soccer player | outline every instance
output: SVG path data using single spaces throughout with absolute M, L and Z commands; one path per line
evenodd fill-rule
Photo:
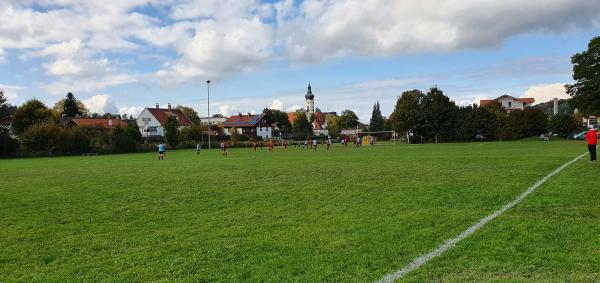
M 199 155 L 200 153 L 201 147 L 200 143 L 197 143 L 196 148 L 196 154 Z
M 223 157 L 227 157 L 227 143 L 224 141 L 222 141 L 220 145 Z
M 326 142 L 327 148 L 326 146 L 327 150 L 331 150 L 330 149 L 332 143 L 331 138 L 328 138 L 327 143 Z
M 592 127 L 590 126 L 588 131 L 585 136 L 585 138 L 587 141 L 588 150 L 590 154 L 590 162 L 595 162 L 596 160 L 596 152 L 597 138 L 597 134 L 596 130 Z
M 318 143 L 316 139 L 317 138 L 313 138 L 312 142 L 312 146 L 315 152 L 317 149 L 317 147 Z
M 256 151 L 257 145 L 256 141 L 254 141 L 252 142 L 252 146 L 254 150 L 255 151 Z
M 268 144 L 268 149 L 271 153 L 273 150 L 274 145 L 272 140 L 270 138 Z
M 308 149 L 308 139 L 305 139 L 304 144 L 304 148 Z
M 157 146 L 158 150 L 158 159 L 160 160 L 164 160 L 165 150 L 165 146 L 162 142 Z
M 284 143 L 284 147 L 287 151 L 288 147 L 288 141 L 286 140 L 282 143 Z

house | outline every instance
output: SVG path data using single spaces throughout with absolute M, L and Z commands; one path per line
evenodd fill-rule
M 237 129 L 237 133 L 253 137 L 261 137 L 264 139 L 272 138 L 272 134 L 273 128 L 267 121 L 263 113 L 253 115 L 249 113 L 246 115 L 239 114 L 231 116 L 224 122 L 223 126 L 225 130 L 225 134 L 230 135 L 233 127 Z
M 336 112 L 326 112 L 324 113 L 319 110 L 315 111 L 314 100 L 314 95 L 310 84 L 309 82 L 305 98 L 305 109 L 303 109 L 309 119 L 314 114 L 316 119 L 312 122 L 313 132 L 316 135 L 329 135 L 328 127 L 326 119 L 326 116 L 330 114 L 336 115 Z M 288 118 L 291 125 L 293 125 L 296 118 L 296 112 L 287 112 Z
M 200 122 L 204 124 L 208 124 L 209 120 L 211 125 L 223 125 L 227 119 L 227 118 L 220 114 L 216 114 L 211 117 L 200 117 Z
M 179 109 L 172 108 L 170 102 L 167 108 L 160 108 L 158 104 L 153 108 L 145 108 L 136 119 L 137 124 L 141 132 L 144 137 L 164 136 L 164 131 L 163 126 L 166 121 L 168 117 L 173 116 L 176 118 L 179 124 L 179 128 L 180 130 L 186 127 L 192 126 L 192 124 L 188 117 Z
M 118 127 L 123 127 L 127 126 L 127 121 L 119 119 L 101 118 L 70 118 L 66 124 L 68 126 L 72 127 L 81 126 L 99 128 L 106 129 L 110 129 Z
M 480 106 L 485 106 L 495 101 L 499 103 L 509 112 L 513 110 L 522 110 L 527 107 L 529 107 L 535 102 L 535 98 L 516 98 L 505 94 L 495 99 L 489 100 L 480 100 Z

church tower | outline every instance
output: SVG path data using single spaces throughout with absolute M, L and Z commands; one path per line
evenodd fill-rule
M 305 109 L 308 115 L 310 115 L 314 113 L 314 96 L 312 92 L 310 83 L 309 82 L 307 92 L 305 96 Z

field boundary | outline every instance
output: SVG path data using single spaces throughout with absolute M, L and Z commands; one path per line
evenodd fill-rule
M 410 263 L 399 270 L 384 277 L 376 282 L 381 283 L 387 283 L 396 281 L 412 271 L 419 268 L 430 260 L 441 255 L 448 250 L 475 232 L 487 223 L 501 215 L 508 210 L 521 202 L 526 197 L 537 189 L 555 175 L 559 173 L 573 163 L 587 155 L 587 153 L 584 153 L 569 161 L 554 170 L 531 186 L 512 201 L 504 205 L 499 209 L 495 211 L 491 214 L 481 219 L 475 224 L 471 226 L 455 237 L 447 241 L 433 250 L 416 258 Z

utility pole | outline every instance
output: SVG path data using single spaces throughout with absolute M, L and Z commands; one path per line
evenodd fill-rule
M 211 136 L 210 138 L 211 133 L 210 112 L 210 80 L 208 80 L 206 81 L 207 85 L 207 110 L 208 116 L 207 114 L 208 120 L 208 148 L 210 151 L 211 147 Z

